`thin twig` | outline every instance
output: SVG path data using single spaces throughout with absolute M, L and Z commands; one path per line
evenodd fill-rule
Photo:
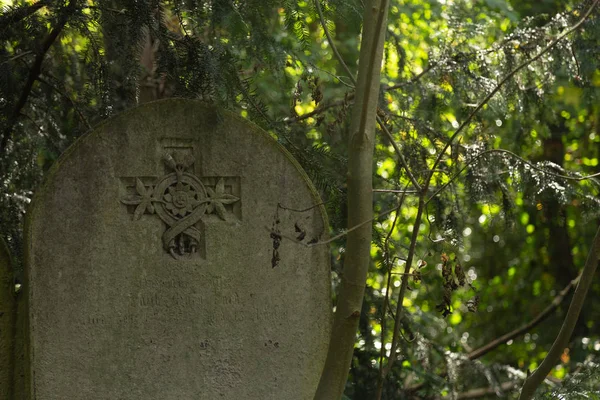
M 485 96 L 452 135 L 438 155 L 431 169 L 436 169 L 437 166 L 441 161 L 446 151 L 457 137 L 472 120 L 476 113 L 478 113 L 501 88 L 518 72 L 540 58 L 554 47 L 559 42 L 568 35 L 580 27 L 585 21 L 597 5 L 600 0 L 595 0 L 588 10 L 579 21 L 556 38 L 547 46 L 536 55 L 520 64 L 506 75 L 489 94 Z M 433 175 L 433 171 L 427 180 L 425 187 L 428 187 L 429 184 Z
M 308 113 L 300 115 L 294 118 L 285 118 L 284 122 L 289 124 L 307 119 L 319 114 L 331 108 L 335 107 L 340 106 L 346 103 L 348 99 L 353 99 L 354 95 L 353 93 L 349 93 L 345 100 L 340 100 L 329 104 L 321 105 L 314 110 Z
M 396 351 L 399 343 L 400 327 L 404 312 L 403 301 L 408 283 L 409 276 L 405 274 L 402 278 L 400 290 L 398 295 L 392 342 L 388 359 L 388 363 L 385 368 L 381 367 L 381 372 L 378 377 L 376 399 L 380 400 L 383 393 L 383 387 L 386 377 L 391 370 L 396 359 Z M 423 213 L 425 206 L 425 192 L 421 191 L 419 198 L 419 202 L 416 216 L 414 222 L 409 251 L 407 257 L 404 273 L 409 274 L 414 256 Z
M 419 191 L 421 190 L 421 186 L 413 174 L 410 170 L 407 162 L 405 158 L 403 153 L 397 144 L 393 136 L 390 132 L 385 124 L 379 116 L 377 116 L 377 121 L 382 130 L 388 138 L 392 145 L 401 163 L 414 187 Z
M 406 190 L 402 189 L 373 189 L 374 194 L 375 193 L 387 193 L 406 194 L 418 194 L 421 192 L 415 189 Z
M 77 106 L 73 99 L 67 94 L 63 92 L 57 87 L 43 78 L 41 77 L 37 77 L 40 82 L 45 84 L 69 101 L 79 116 L 81 120 L 86 126 L 89 130 L 92 130 L 93 128 L 89 122 Z
M 483 397 L 489 395 L 496 395 L 496 388 L 490 387 L 486 387 L 484 388 L 480 388 L 472 389 L 462 393 L 457 394 L 456 399 L 458 400 L 469 399 L 473 399 Z M 517 386 L 517 382 L 507 381 L 509 382 L 504 382 L 500 384 L 501 390 L 506 391 L 513 389 Z
M 538 325 L 551 315 L 553 311 L 555 311 L 562 302 L 567 294 L 575 287 L 581 278 L 581 274 L 567 284 L 567 286 L 552 300 L 554 301 L 538 314 L 529 322 L 518 328 L 501 336 L 478 348 L 470 352 L 467 356 L 469 360 L 474 360 L 483 356 L 506 342 L 515 338 L 532 329 Z
M 278 203 L 277 207 L 284 210 L 289 211 L 301 213 L 309 211 L 317 207 L 323 206 L 327 204 L 325 202 L 321 202 L 310 207 L 303 209 L 296 209 L 283 206 L 281 203 Z
M 398 83 L 384 88 L 385 91 L 389 91 L 397 89 L 411 84 L 416 82 L 421 79 L 424 75 L 434 69 L 438 64 L 439 63 L 432 62 L 431 64 L 420 73 L 415 76 L 409 80 L 407 81 Z
M 400 210 L 406 196 L 406 192 L 403 192 L 395 215 L 391 226 L 384 241 L 385 263 L 388 270 L 386 287 L 386 291 L 381 313 L 381 340 L 380 338 L 381 346 L 379 368 L 379 374 L 381 377 L 383 360 L 385 355 L 385 339 L 387 306 L 389 301 L 389 297 L 392 272 L 392 263 L 390 262 L 389 249 L 389 242 L 398 220 Z M 406 185 L 404 190 L 406 190 L 408 185 Z
M 21 53 L 20 53 L 4 61 L 0 64 L 1 65 L 17 60 L 20 58 L 33 53 L 33 51 L 26 51 Z
M 389 214 L 397 209 L 397 205 L 396 207 L 386 210 L 382 212 L 370 219 L 362 222 L 348 229 L 337 235 L 332 237 L 326 241 L 322 241 L 311 243 L 304 243 L 290 236 L 278 232 L 277 235 L 289 240 L 296 244 L 298 244 L 308 248 L 316 246 L 328 244 L 347 235 L 349 233 L 373 221 L 378 218 Z M 265 227 L 269 232 L 274 233 L 271 228 Z
M 345 71 L 348 75 L 354 85 L 356 85 L 356 80 L 353 74 L 348 67 L 344 61 L 341 55 L 338 51 L 336 46 L 334 44 L 333 40 L 327 27 L 320 3 L 320 0 L 314 0 L 314 2 L 320 21 L 322 27 L 327 38 L 327 40 L 335 56 Z

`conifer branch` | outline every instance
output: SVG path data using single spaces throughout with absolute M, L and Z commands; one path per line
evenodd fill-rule
M 445 153 L 452 143 L 471 121 L 474 117 L 513 76 L 521 70 L 540 58 L 549 51 L 564 38 L 579 28 L 583 24 L 600 1 L 600 0 L 595 0 L 580 20 L 555 39 L 535 56 L 523 62 L 507 74 L 494 88 L 489 94 L 484 97 L 451 136 L 438 155 L 431 169 L 435 170 Z M 433 170 L 427 180 L 425 186 L 427 188 L 433 176 Z
M 600 172 L 589 175 L 579 176 L 573 176 L 555 173 L 539 167 L 530 161 L 508 150 L 502 149 L 489 149 L 491 150 L 486 150 L 479 153 L 470 159 L 463 167 L 435 192 L 426 201 L 427 204 L 441 192 L 454 182 L 467 168 L 477 161 L 483 156 L 489 154 L 504 154 L 509 156 L 515 158 L 533 169 L 546 175 L 552 176 L 557 178 L 574 181 L 583 181 L 600 177 Z M 577 172 L 571 172 L 575 174 Z
M 68 101 L 70 102 L 73 108 L 80 118 L 81 120 L 87 128 L 87 129 L 92 130 L 93 128 L 92 126 L 83 114 L 72 98 L 66 93 L 62 91 L 56 86 L 50 82 L 39 76 L 38 75 L 38 80 L 42 83 L 48 86 Z
M 21 94 L 6 125 L 0 141 L 0 154 L 4 152 L 11 136 L 13 128 L 19 117 L 23 108 L 26 104 L 33 86 L 40 74 L 43 61 L 47 52 L 57 38 L 68 21 L 71 13 L 74 9 L 76 4 L 76 0 L 71 0 L 66 9 L 61 15 L 56 25 L 45 39 L 37 56 L 30 70 L 28 78 L 24 86 Z
M 32 15 L 42 8 L 50 5 L 54 2 L 51 0 L 39 0 L 39 1 L 30 5 L 24 6 L 19 7 L 8 13 L 0 17 L 0 24 L 3 28 L 3 30 L 8 29 L 9 25 L 13 23 L 18 22 Z

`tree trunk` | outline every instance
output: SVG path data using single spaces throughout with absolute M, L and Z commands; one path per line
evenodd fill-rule
M 373 157 L 375 138 L 376 114 L 380 81 L 380 75 L 388 7 L 388 0 L 371 0 L 366 3 L 363 22 L 363 33 L 359 61 L 359 68 L 349 142 L 347 187 L 348 185 L 348 226 L 353 227 L 373 218 L 372 178 Z M 372 224 L 368 223 L 348 233 L 344 267 L 327 359 L 314 400 L 328 400 L 341 399 L 352 358 L 363 298 L 367 273 L 370 262 L 370 251 L 372 235 Z
M 594 275 L 596 269 L 600 259 L 600 228 L 598 228 L 596 235 L 590 248 L 586 262 L 566 316 L 560 331 L 548 353 L 540 365 L 525 381 L 520 395 L 519 400 L 528 400 L 532 398 L 536 390 L 559 360 L 560 356 L 568 345 L 568 343 L 574 329 L 585 299 L 588 290 L 591 285 Z

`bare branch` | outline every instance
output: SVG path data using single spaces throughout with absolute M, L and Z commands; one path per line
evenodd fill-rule
M 421 186 L 418 182 L 414 175 L 410 170 L 407 162 L 401 150 L 390 132 L 385 124 L 379 116 L 377 116 L 377 121 L 382 130 L 388 138 L 392 145 L 398 157 L 410 180 L 415 188 L 420 191 L 421 190 Z
M 26 56 L 33 53 L 32 51 L 26 51 L 21 53 L 20 53 L 2 62 L 0 65 L 3 65 L 10 62 L 17 60 L 22 57 Z
M 459 393 L 455 398 L 461 400 L 466 399 L 473 399 L 496 394 L 496 389 L 492 387 L 487 387 L 483 388 L 472 389 L 462 393 Z M 512 389 L 516 387 L 518 383 L 508 381 L 510 382 L 504 382 L 500 384 L 500 389 L 503 391 L 507 391 Z
M 471 360 L 479 358 L 510 340 L 515 338 L 532 329 L 542 322 L 554 312 L 562 302 L 567 294 L 575 287 L 581 278 L 581 274 L 574 279 L 555 297 L 550 305 L 549 305 L 529 322 L 518 328 L 495 339 L 483 346 L 469 353 L 467 357 Z
M 595 272 L 600 260 L 600 227 L 599 227 L 588 254 L 586 262 L 566 316 L 561 328 L 553 344 L 548 353 L 537 369 L 525 380 L 519 400 L 528 400 L 532 398 L 536 390 L 556 364 L 564 350 L 567 346 L 584 303 L 586 295 L 593 280 Z
M 373 222 L 377 218 L 387 215 L 395 211 L 400 207 L 401 203 L 400 205 L 382 212 L 378 213 L 378 215 L 353 226 L 337 235 L 334 236 L 325 241 L 321 241 L 313 243 L 304 243 L 300 241 L 293 237 L 286 235 L 282 233 L 276 233 L 283 238 L 288 239 L 294 243 L 308 248 L 321 245 L 329 244 L 347 235 L 351 232 L 367 224 Z M 274 233 L 269 227 L 265 227 L 269 232 Z M 291 210 L 301 212 L 302 212 L 307 210 Z M 320 203 L 314 207 L 322 205 Z M 285 210 L 287 208 L 279 206 Z
M 417 241 L 421 223 L 423 212 L 426 206 L 424 199 L 425 192 L 420 193 L 417 214 L 415 218 L 411 240 L 401 284 L 400 291 L 398 295 L 397 302 L 393 334 L 388 363 L 381 371 L 378 378 L 376 399 L 380 400 L 383 392 L 383 387 L 386 377 L 391 370 L 396 359 L 396 351 L 398 346 L 400 333 L 400 325 L 404 312 L 403 301 L 408 284 L 409 275 L 416 248 Z

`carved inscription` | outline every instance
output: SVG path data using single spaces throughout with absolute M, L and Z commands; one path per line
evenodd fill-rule
M 188 281 L 174 278 L 158 279 L 142 278 L 139 282 L 139 289 L 127 297 L 131 299 L 127 309 L 110 314 L 89 315 L 78 322 L 90 328 L 115 328 L 119 326 L 132 325 L 140 326 L 165 319 L 186 318 L 186 313 L 196 309 L 205 309 L 203 320 L 206 326 L 219 326 L 223 321 L 238 322 L 251 321 L 267 325 L 280 325 L 287 317 L 288 311 L 278 304 L 259 306 L 253 299 L 254 294 L 244 297 L 224 284 L 225 280 L 220 276 L 210 275 L 209 280 L 213 282 L 212 290 L 200 292 Z M 269 346 L 278 347 L 279 343 L 271 342 Z M 180 313 L 166 312 L 181 309 Z
M 163 248 L 175 259 L 188 258 L 197 253 L 203 242 L 201 223 L 206 216 L 213 214 L 221 220 L 228 220 L 228 214 L 235 214 L 235 204 L 240 202 L 240 197 L 233 194 L 235 183 L 228 177 L 205 177 L 204 181 L 193 173 L 192 168 L 195 162 L 194 156 L 190 152 L 180 151 L 166 152 L 163 159 L 167 172 L 152 183 L 145 183 L 149 178 L 136 177 L 131 191 L 121 198 L 121 202 L 133 209 L 133 220 L 139 220 L 145 214 L 156 214 L 166 225 L 166 229 L 162 235 Z

